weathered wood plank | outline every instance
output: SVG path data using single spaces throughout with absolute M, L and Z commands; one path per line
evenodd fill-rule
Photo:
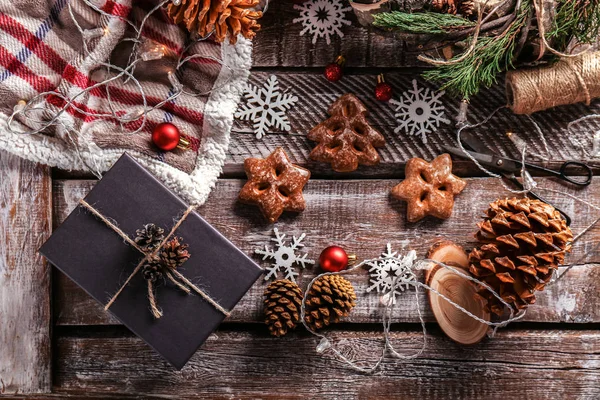
M 404 361 L 394 360 L 384 363 L 381 374 L 369 375 L 355 373 L 327 354 L 320 355 L 314 350 L 319 340 L 304 333 L 293 333 L 283 338 L 272 338 L 265 332 L 218 332 L 210 338 L 182 371 L 175 371 L 139 339 L 132 337 L 89 338 L 59 337 L 57 341 L 57 359 L 54 390 L 58 393 L 77 394 L 98 391 L 129 394 L 177 395 L 181 397 L 249 397 L 262 398 L 264 392 L 281 398 L 358 399 L 422 398 L 433 399 L 464 398 L 484 398 L 488 399 L 517 398 L 553 399 L 560 398 L 595 399 L 600 395 L 600 356 L 599 349 L 600 335 L 599 331 L 525 330 L 499 331 L 496 337 L 467 348 L 454 344 L 435 329 L 430 330 L 425 353 L 417 359 Z M 338 340 L 345 339 L 346 350 L 357 359 L 371 361 L 379 354 L 382 335 L 378 332 L 334 332 L 330 334 Z M 393 344 L 400 353 L 411 354 L 420 348 L 422 339 L 420 331 L 393 332 Z
M 417 250 L 419 256 L 423 257 L 434 242 L 442 238 L 449 238 L 469 248 L 473 245 L 472 236 L 476 229 L 475 224 L 489 203 L 499 197 L 507 196 L 495 180 L 486 178 L 471 178 L 464 193 L 457 198 L 453 217 L 446 222 L 427 220 L 411 225 L 405 221 L 405 205 L 389 198 L 389 190 L 398 182 L 393 180 L 347 181 L 311 181 L 306 188 L 307 211 L 296 217 L 284 216 L 277 225 L 282 232 L 292 234 L 307 233 L 305 251 L 313 258 L 317 258 L 320 250 L 331 244 L 342 244 L 361 259 L 377 257 L 382 251 L 388 241 L 399 251 Z M 539 294 L 537 304 L 530 308 L 525 320 L 540 322 L 600 322 L 600 265 L 590 264 L 572 269 L 557 285 Z M 240 180 L 221 180 L 200 213 L 227 237 L 248 254 L 267 243 L 272 236 L 272 227 L 264 222 L 255 208 L 238 204 L 235 197 L 244 183 Z M 66 278 L 59 276 L 57 280 L 58 288 L 55 300 L 55 311 L 58 325 L 77 325 L 116 324 L 93 300 Z M 54 225 L 59 224 L 93 185 L 94 181 L 56 181 L 54 189 Z M 360 295 L 360 301 L 347 321 L 359 323 L 380 321 L 379 297 L 374 294 L 364 295 L 368 282 L 365 271 L 353 271 L 350 277 Z M 230 322 L 253 322 L 262 320 L 262 294 L 266 285 L 260 280 L 235 308 Z M 548 194 L 547 198 L 559 205 L 574 217 L 573 229 L 576 234 L 595 219 L 594 214 L 556 194 Z M 410 295 L 401 297 L 395 315 L 395 321 L 416 322 L 418 318 L 415 296 Z M 599 238 L 599 229 L 595 229 L 574 245 L 574 250 L 568 261 L 578 261 L 584 253 L 592 251 Z M 600 186 L 595 182 L 588 189 L 578 192 L 543 178 L 541 184 L 575 194 L 591 202 L 600 197 Z M 422 311 L 429 322 L 433 320 L 423 293 L 421 300 Z M 310 269 L 302 275 L 301 281 L 304 286 L 314 277 L 315 269 Z M 596 252 L 582 261 L 590 263 L 598 261 Z
M 36 252 L 49 235 L 51 228 L 51 180 L 48 168 L 39 166 L 2 152 L 0 156 L 0 375 L 0 394 L 20 394 L 49 392 L 51 387 L 50 300 L 50 275 L 48 266 Z
M 333 35 L 329 46 L 323 37 L 312 45 L 312 35 L 307 34 L 299 36 L 303 28 L 301 23 L 293 23 L 294 18 L 299 17 L 299 11 L 294 9 L 292 0 L 279 0 L 270 2 L 269 9 L 261 21 L 262 30 L 258 34 L 254 40 L 253 67 L 301 67 L 324 66 L 332 62 L 338 55 L 343 54 L 347 59 L 347 67 L 398 67 L 406 65 L 406 54 L 403 41 L 375 29 L 362 27 L 352 11 L 346 12 L 346 18 L 352 25 L 342 27 L 343 39 Z M 411 66 L 417 63 L 416 57 L 418 49 L 414 49 L 410 54 Z
M 444 152 L 443 145 L 456 146 L 456 130 L 453 118 L 458 114 L 459 100 L 445 94 L 441 99 L 445 108 L 445 117 L 452 120 L 452 124 L 442 124 L 437 131 L 427 135 L 427 143 L 423 143 L 421 136 L 409 136 L 403 131 L 393 132 L 398 125 L 395 116 L 395 109 L 392 104 L 377 102 L 373 93 L 376 82 L 376 75 L 348 75 L 336 83 L 328 82 L 321 74 L 309 73 L 279 73 L 277 76 L 283 90 L 288 89 L 300 99 L 287 114 L 291 124 L 291 131 L 287 133 L 273 131 L 261 140 L 255 138 L 250 123 L 236 121 L 232 130 L 230 147 L 225 169 L 227 176 L 239 176 L 242 172 L 244 160 L 249 157 L 266 156 L 277 147 L 283 147 L 294 161 L 310 169 L 315 176 L 340 178 L 359 177 L 403 177 L 405 161 L 413 157 L 421 157 L 430 160 Z M 355 93 L 366 105 L 370 112 L 369 122 L 386 137 L 386 146 L 378 150 L 381 157 L 381 163 L 375 167 L 362 167 L 353 174 L 335 174 L 328 164 L 312 162 L 307 158 L 315 144 L 307 139 L 306 135 L 309 130 L 327 118 L 327 110 L 330 104 L 343 94 L 348 92 Z M 591 149 L 591 132 L 600 129 L 598 122 L 587 122 L 580 125 L 581 131 L 567 135 L 566 125 L 581 116 L 600 112 L 600 101 L 596 101 L 590 107 L 583 105 L 568 106 L 536 114 L 533 118 L 540 125 L 548 142 L 549 152 L 548 156 L 532 123 L 527 116 L 516 116 L 506 109 L 501 111 L 485 125 L 473 130 L 476 136 L 491 149 L 501 155 L 520 158 L 519 151 L 506 136 L 506 132 L 516 132 L 527 141 L 529 151 L 544 155 L 548 166 L 557 169 L 561 160 L 581 158 L 581 149 L 575 144 L 579 141 Z M 493 111 L 506 103 L 503 86 L 497 85 L 490 89 L 483 90 L 481 95 L 473 99 L 469 110 L 469 123 L 480 122 Z M 434 90 L 437 88 L 419 78 L 416 71 L 400 70 L 386 74 L 386 79 L 395 89 L 397 99 L 404 92 L 411 89 L 413 79 L 417 79 L 420 86 Z M 482 173 L 473 163 L 460 160 L 456 162 L 456 172 L 464 176 L 475 175 L 480 177 Z M 271 72 L 253 72 L 250 83 L 261 86 Z

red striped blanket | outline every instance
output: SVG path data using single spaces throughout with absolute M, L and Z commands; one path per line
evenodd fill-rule
M 103 171 L 109 168 L 124 151 L 128 151 L 155 172 L 164 181 L 191 201 L 202 202 L 213 184 L 224 161 L 233 115 L 242 90 L 245 86 L 251 63 L 251 45 L 245 39 L 235 46 L 217 44 L 209 39 L 195 44 L 183 56 L 199 54 L 216 58 L 231 67 L 231 71 L 212 59 L 195 58 L 179 70 L 177 76 L 188 92 L 207 93 L 199 96 L 182 95 L 148 114 L 148 121 L 140 132 L 132 133 L 142 127 L 142 118 L 125 124 L 109 115 L 121 117 L 142 113 L 144 96 L 149 107 L 158 105 L 171 95 L 174 89 L 168 78 L 189 39 L 186 32 L 172 24 L 164 11 L 160 10 L 150 16 L 141 33 L 142 39 L 163 45 L 169 55 L 159 60 L 140 62 L 134 72 L 142 88 L 133 80 L 119 78 L 108 85 L 94 86 L 118 73 L 116 69 L 108 71 L 103 62 L 126 67 L 132 46 L 122 39 L 134 36 L 135 32 L 128 20 L 136 27 L 155 5 L 156 1 L 104 0 L 70 0 L 14 0 L 0 3 L 0 148 L 32 160 L 67 169 L 90 169 Z M 162 122 L 174 122 L 191 143 L 191 149 L 186 151 L 162 152 L 153 146 L 150 139 L 153 127 Z M 57 92 L 45 96 L 35 110 L 18 116 L 11 130 L 6 125 L 7 118 L 19 100 L 31 101 L 38 93 Z M 29 134 L 64 108 L 66 99 L 74 99 L 71 107 L 66 108 L 59 118 L 59 123 L 40 134 Z M 91 35 L 85 41 L 76 24 Z

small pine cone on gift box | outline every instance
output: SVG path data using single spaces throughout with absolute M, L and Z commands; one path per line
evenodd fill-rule
M 136 230 L 136 236 L 134 240 L 137 245 L 146 250 L 155 250 L 164 238 L 164 230 L 154 224 L 147 224 L 141 229 Z
M 156 259 L 148 260 L 141 270 L 145 279 L 153 283 L 157 281 L 162 278 L 162 267 L 159 262 L 157 258 Z
M 342 317 L 346 317 L 354 307 L 357 298 L 352 284 L 346 279 L 339 275 L 325 275 L 316 280 L 306 295 L 306 310 L 305 321 L 309 327 L 315 331 L 333 323 L 337 323 Z
M 303 297 L 302 291 L 297 284 L 289 280 L 280 279 L 273 282 L 269 285 L 265 291 L 265 323 L 268 327 L 271 335 L 279 337 L 286 335 L 288 331 L 294 329 L 297 325 L 300 319 L 301 306 Z
M 181 243 L 183 239 L 175 237 L 169 240 L 162 248 L 159 255 L 160 261 L 165 268 L 175 269 L 182 265 L 186 261 L 190 258 L 190 254 L 187 250 L 188 246 L 189 245 Z

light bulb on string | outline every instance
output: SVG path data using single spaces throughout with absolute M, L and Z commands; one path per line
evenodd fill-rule
M 22 112 L 26 107 L 28 102 L 22 99 L 15 104 L 13 111 L 14 114 Z
M 183 91 L 183 86 L 177 77 L 175 72 L 173 71 L 169 71 L 168 74 L 168 79 L 176 93 L 179 93 Z
M 139 50 L 141 59 L 144 61 L 150 61 L 159 60 L 163 58 L 169 54 L 169 50 L 165 46 L 154 41 L 149 39 L 144 39 L 140 45 Z
M 84 40 L 88 41 L 105 35 L 108 33 L 108 28 L 99 27 L 97 28 L 84 30 L 82 34 Z

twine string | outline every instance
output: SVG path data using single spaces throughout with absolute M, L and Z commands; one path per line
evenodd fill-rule
M 557 106 L 583 102 L 589 106 L 592 99 L 600 96 L 600 52 L 587 52 L 576 57 L 564 58 L 549 66 L 526 69 L 512 70 L 507 73 L 506 80 L 506 88 L 510 108 L 517 114 L 529 114 Z
M 194 206 L 188 207 L 169 232 L 152 252 L 144 250 L 133 241 L 130 237 L 111 221 L 85 200 L 81 199 L 79 203 L 121 237 L 125 241 L 141 253 L 145 255 L 133 271 L 117 291 L 109 300 L 103 309 L 107 310 L 110 308 L 130 282 L 150 259 L 154 259 L 195 208 Z M 221 306 L 218 302 L 213 299 L 205 292 L 196 286 L 183 275 L 174 269 L 167 271 L 167 278 L 186 293 L 190 294 L 190 289 L 194 291 L 221 313 L 227 317 L 230 317 L 230 312 Z M 154 288 L 152 282 L 148 279 L 148 295 L 152 313 L 157 319 L 162 315 L 162 311 L 158 308 L 154 294 Z

